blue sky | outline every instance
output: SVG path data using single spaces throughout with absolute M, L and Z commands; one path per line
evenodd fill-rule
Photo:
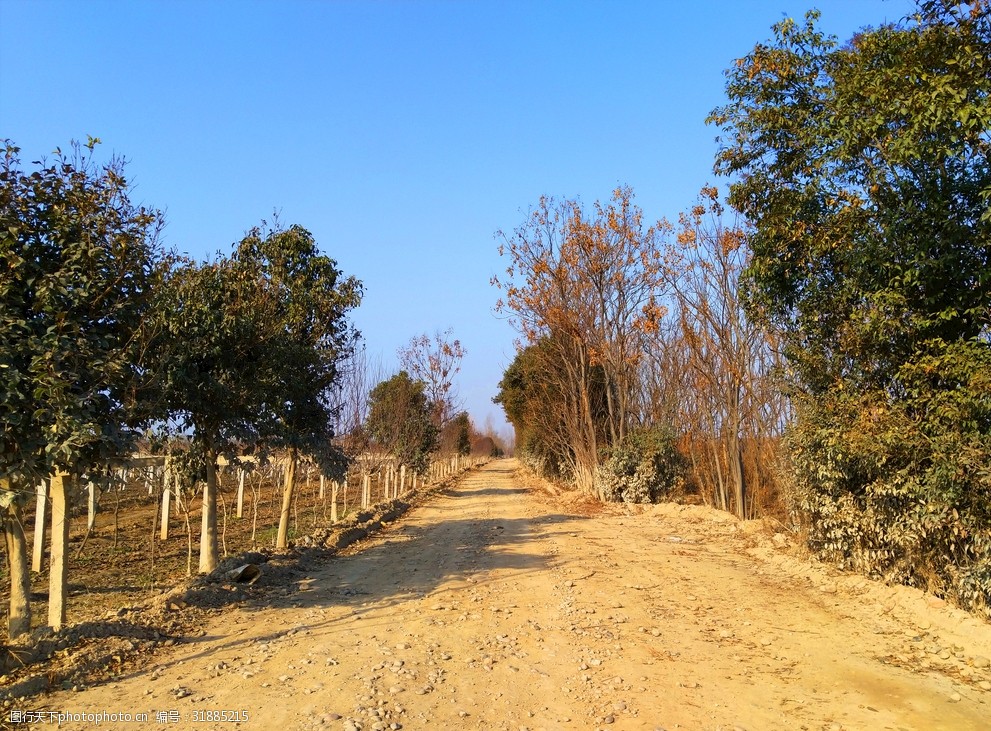
M 787 16 L 799 18 L 813 5 L 823 12 L 821 28 L 844 39 L 863 26 L 899 20 L 915 7 L 905 0 L 740 0 L 625 2 L 286 1 L 282 2 L 0 0 L 0 136 L 19 144 L 25 164 L 87 134 L 102 138 L 101 155 L 125 155 L 136 201 L 166 211 L 165 245 L 202 259 L 229 246 L 276 209 L 284 224 L 298 223 L 313 232 L 322 249 L 365 284 L 366 298 L 354 318 L 371 352 L 392 369 L 396 350 L 414 335 L 452 328 L 467 350 L 459 385 L 468 409 L 480 425 L 489 414 L 502 424 L 502 412 L 490 402 L 503 371 L 514 356 L 514 332 L 491 311 L 497 295 L 488 280 L 507 265 L 498 257 L 494 231 L 516 227 L 541 194 L 603 200 L 619 184 L 631 185 L 648 219 L 676 218 L 712 176 L 716 130 L 703 124 L 708 112 L 723 101 L 724 69 L 771 33 L 769 26 Z

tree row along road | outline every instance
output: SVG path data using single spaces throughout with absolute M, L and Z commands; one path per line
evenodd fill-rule
M 204 636 L 149 657 L 145 668 L 114 683 L 46 696 L 43 708 L 70 713 L 149 713 L 148 722 L 102 720 L 102 729 L 164 728 L 155 712 L 172 713 L 180 728 L 253 729 L 658 729 L 981 729 L 991 719 L 988 626 L 904 588 L 893 589 L 856 577 L 838 576 L 774 549 L 771 539 L 729 516 L 699 507 L 659 506 L 636 512 L 555 495 L 519 476 L 512 460 L 499 460 L 471 473 L 349 553 L 328 560 L 302 578 L 295 591 L 212 618 Z M 245 723 L 211 722 L 210 714 L 248 712 Z M 90 720 L 65 723 L 63 728 L 95 728 Z

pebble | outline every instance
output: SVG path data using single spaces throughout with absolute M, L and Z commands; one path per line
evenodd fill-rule
M 991 691 L 991 682 L 984 680 L 979 681 L 977 685 L 983 690 L 987 691 Z
M 975 656 L 972 661 L 973 667 L 981 669 L 991 667 L 991 661 L 988 657 L 982 656 Z
M 962 696 L 958 693 L 956 692 L 952 692 L 949 697 L 950 701 L 954 702 L 958 702 L 962 700 Z

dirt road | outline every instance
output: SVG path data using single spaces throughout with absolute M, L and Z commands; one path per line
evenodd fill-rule
M 44 709 L 75 714 L 148 713 L 147 722 L 102 720 L 98 728 L 126 730 L 174 728 L 277 730 L 342 729 L 820 729 L 987 729 L 991 724 L 991 627 L 909 589 L 885 587 L 856 577 L 842 576 L 787 555 L 785 540 L 701 507 L 658 506 L 635 512 L 618 505 L 600 509 L 551 494 L 516 477 L 512 460 L 492 462 L 344 556 L 329 560 L 302 581 L 297 592 L 261 605 L 232 609 L 207 627 L 205 636 L 150 657 L 144 670 L 113 683 L 42 698 Z M 79 717 L 62 728 L 96 728 L 95 721 Z

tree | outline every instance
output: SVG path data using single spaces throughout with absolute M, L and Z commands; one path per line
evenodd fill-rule
M 22 169 L 16 145 L 6 139 L 0 178 L 0 250 L 3 274 L 0 285 L 0 500 L 3 504 L 12 574 L 10 634 L 12 638 L 30 627 L 23 530 L 20 525 L 20 505 L 38 480 L 50 474 L 53 521 L 48 622 L 56 630 L 66 621 L 67 545 L 71 491 L 74 479 L 92 466 L 129 453 L 142 420 L 135 405 L 143 381 L 142 348 L 146 342 L 144 322 L 150 303 L 161 214 L 132 204 L 121 158 L 99 166 L 92 157 L 99 140 L 90 138 L 84 148 L 74 143 L 70 154 L 56 150 L 53 160 L 28 173 Z
M 264 361 L 265 381 L 269 389 L 268 402 L 273 413 L 261 435 L 269 444 L 287 450 L 288 456 L 276 548 L 286 548 L 299 452 L 303 451 L 315 457 L 326 475 L 338 479 L 346 471 L 346 457 L 334 444 L 332 391 L 339 379 L 338 364 L 351 354 L 358 335 L 347 318 L 347 313 L 361 302 L 361 284 L 354 277 L 344 278 L 333 260 L 320 254 L 311 233 L 298 225 L 284 230 L 278 228 L 265 232 L 255 228 L 238 245 L 235 257 L 238 266 L 245 268 L 254 288 L 255 311 L 268 334 L 264 339 L 271 344 Z
M 267 314 L 254 298 L 256 285 L 246 269 L 230 259 L 219 257 L 215 261 L 201 263 L 182 261 L 173 266 L 158 292 L 155 310 L 157 333 L 153 357 L 161 376 L 159 385 L 163 409 L 178 431 L 192 430 L 192 437 L 205 458 L 205 479 L 202 503 L 199 572 L 210 573 L 218 563 L 216 511 L 217 479 L 217 456 L 237 444 L 255 445 L 264 429 L 274 430 L 275 414 L 269 391 L 271 371 L 265 362 L 272 354 L 274 333 L 264 327 Z
M 663 221 L 645 228 L 642 212 L 634 203 L 630 188 L 617 188 L 608 204 L 596 203 L 590 213 L 577 201 L 558 202 L 543 197 L 524 223 L 510 235 L 498 231 L 500 253 L 511 260 L 504 277 L 492 280 L 505 293 L 496 310 L 508 311 L 527 344 L 545 343 L 539 352 L 549 355 L 554 349 L 554 372 L 567 376 L 560 386 L 567 403 L 577 407 L 576 419 L 569 410 L 560 424 L 570 423 L 574 431 L 568 438 L 574 458 L 572 479 L 585 490 L 592 489 L 600 448 L 619 443 L 635 420 L 638 373 L 647 336 L 658 328 L 663 312 L 658 300 L 663 289 L 661 243 L 670 226 Z M 595 391 L 605 396 L 604 421 L 597 421 Z
M 421 381 L 413 380 L 406 371 L 402 371 L 389 379 L 378 384 L 370 393 L 370 406 L 366 430 L 373 441 L 387 450 L 400 463 L 408 466 L 418 473 L 424 473 L 429 465 L 429 455 L 436 449 L 438 430 L 433 421 L 433 412 L 425 392 L 426 385 Z
M 339 376 L 331 392 L 332 410 L 336 417 L 335 427 L 336 443 L 349 459 L 353 459 L 364 452 L 368 447 L 369 439 L 365 428 L 369 409 L 371 386 L 384 380 L 384 370 L 380 358 L 370 360 L 365 344 L 356 344 L 349 355 L 338 364 Z
M 579 362 L 578 367 L 571 367 L 567 361 L 575 361 L 582 355 L 571 349 L 572 340 L 566 338 L 547 336 L 520 350 L 504 374 L 493 402 L 501 405 L 509 422 L 514 426 L 519 458 L 537 472 L 552 478 L 571 479 L 583 469 L 582 465 L 595 464 L 598 456 L 593 450 L 605 440 L 606 407 L 601 369 Z
M 439 435 L 439 444 L 441 453 L 456 454 L 465 456 L 471 454 L 472 448 L 472 437 L 474 430 L 469 414 L 465 411 L 461 411 L 442 428 Z
M 789 19 L 775 26 L 775 40 L 758 46 L 728 72 L 728 103 L 710 116 L 729 136 L 717 159 L 716 170 L 734 176 L 729 201 L 753 223 L 753 258 L 746 275 L 752 309 L 782 331 L 798 409 L 792 454 L 810 525 L 810 543 L 819 554 L 887 578 L 928 586 L 967 605 L 987 604 L 991 595 L 991 481 L 991 386 L 991 175 L 991 7 L 987 1 L 935 0 L 921 3 L 918 14 L 900 24 L 865 30 L 842 46 L 816 29 L 817 13 L 809 13 L 803 26 Z
M 453 330 L 449 329 L 444 332 L 435 332 L 432 339 L 425 334 L 414 337 L 410 340 L 408 346 L 399 350 L 399 356 L 402 366 L 414 378 L 423 382 L 426 386 L 426 394 L 431 406 L 435 425 L 439 430 L 446 425 L 452 412 L 457 406 L 457 394 L 452 381 L 460 370 L 460 364 L 466 352 L 458 339 L 450 340 Z
M 665 268 L 672 297 L 672 319 L 677 325 L 667 342 L 654 349 L 657 353 L 671 347 L 680 351 L 674 361 L 663 362 L 660 378 L 678 383 L 675 411 L 660 423 L 677 426 L 706 500 L 743 518 L 753 517 L 758 500 L 767 497 L 759 461 L 761 448 L 779 437 L 786 413 L 773 374 L 778 362 L 774 337 L 745 313 L 741 300 L 739 277 L 749 259 L 748 232 L 737 221 L 727 225 L 716 187 L 705 187 L 696 206 L 680 217 L 680 231 L 665 255 Z

